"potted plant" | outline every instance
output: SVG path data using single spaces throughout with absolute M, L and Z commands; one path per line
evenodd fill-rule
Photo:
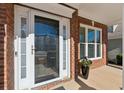
M 82 74 L 85 79 L 87 79 L 89 75 L 89 70 L 90 66 L 92 63 L 92 61 L 87 59 L 87 57 L 84 57 L 84 59 L 80 61 L 81 66 Z
M 118 65 L 122 65 L 122 54 L 118 54 L 116 57 L 117 63 Z

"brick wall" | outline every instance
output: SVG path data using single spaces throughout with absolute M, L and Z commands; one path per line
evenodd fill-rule
M 0 24 L 3 24 L 1 25 L 0 26 L 0 60 L 1 58 L 0 62 L 1 64 L 0 71 L 2 71 L 3 71 L 3 73 L 1 72 L 0 77 L 1 78 L 0 83 L 1 81 L 0 85 L 0 89 L 14 89 L 14 62 L 13 58 L 14 60 L 14 55 L 13 50 L 14 46 L 13 41 L 14 43 L 14 5 L 12 4 L 0 4 Z M 6 23 L 6 30 L 5 32 L 5 28 L 3 28 Z M 3 81 L 5 82 L 2 82 Z
M 2 5 L 1 3 L 0 8 L 0 89 L 4 89 L 4 83 L 5 85 L 4 80 L 4 65 L 5 59 L 5 55 L 4 51 L 6 50 L 4 48 L 5 44 L 4 46 L 5 42 L 5 29 L 4 25 L 6 22 L 6 16 L 5 18 L 6 12 L 6 8 L 3 3 Z
M 7 26 L 6 41 L 6 64 L 7 62 L 6 66 L 6 70 L 5 73 L 6 71 L 6 75 L 7 85 L 5 87 L 8 89 L 14 89 L 14 5 L 12 4 L 6 4 L 6 7 L 7 11 L 6 9 L 7 22 Z
M 101 23 L 95 22 L 94 20 L 94 27 L 101 28 L 102 30 L 102 59 L 97 60 L 93 60 L 93 65 L 92 63 L 91 68 L 95 68 L 105 65 L 107 62 L 107 46 L 108 44 L 107 39 L 108 41 L 107 34 L 107 25 L 105 25 Z M 81 17 L 79 17 L 79 25 L 81 23 L 87 25 L 92 26 L 92 20 Z M 80 51 L 79 50 L 79 52 L 80 52 Z
M 5 33 L 4 24 L 0 24 L 0 89 L 4 89 L 4 39 Z
M 79 42 L 79 32 L 78 17 L 78 11 L 76 11 L 72 14 L 72 18 L 70 23 L 71 27 L 70 36 L 70 56 L 71 70 L 71 77 L 72 79 L 76 79 L 77 77 L 78 67 L 79 55 L 79 51 L 78 53 L 79 49 L 78 51 L 79 47 L 78 49 L 79 45 L 78 46 Z

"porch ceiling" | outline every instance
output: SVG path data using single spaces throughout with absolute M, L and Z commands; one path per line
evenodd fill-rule
M 124 4 L 110 4 L 112 3 L 108 4 L 107 3 L 105 4 L 106 3 L 101 4 L 97 3 L 98 4 L 94 3 L 90 4 L 92 3 L 81 3 L 71 4 L 71 3 L 67 5 L 69 5 L 79 9 L 79 16 L 80 16 L 91 19 L 98 22 L 108 25 L 112 25 L 118 21 L 120 21 L 122 16 L 122 5 Z
M 19 3 L 22 5 L 26 5 L 26 6 L 38 9 L 49 12 L 60 15 L 65 17 L 72 18 L 72 14 L 74 11 L 75 10 L 64 6 L 57 3 L 51 3 L 53 4 L 49 3 L 39 3 L 41 4 L 37 3 Z
M 116 4 L 112 3 L 114 4 L 110 3 L 109 4 L 107 3 L 100 4 L 98 3 L 65 3 L 68 5 L 78 9 L 79 11 L 79 16 L 94 20 L 95 21 L 105 24 L 109 26 L 114 24 L 118 22 L 119 21 L 121 21 L 122 17 L 122 5 L 124 4 Z M 36 4 L 32 3 L 34 4 L 29 3 L 31 4 L 27 3 L 23 3 L 23 5 L 25 5 L 33 7 L 40 9 L 43 9 L 53 13 L 58 14 L 69 17 L 71 18 L 72 16 L 72 12 L 73 14 L 74 10 L 61 5 L 56 3 L 52 4 L 46 3 L 48 4 L 44 3 L 39 4 L 35 3 Z

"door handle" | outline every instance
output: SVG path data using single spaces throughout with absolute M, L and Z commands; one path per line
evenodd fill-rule
M 33 55 L 36 48 L 33 47 L 33 44 L 31 47 L 31 52 Z
M 15 56 L 19 55 L 18 54 L 17 50 L 16 52 L 15 50 Z

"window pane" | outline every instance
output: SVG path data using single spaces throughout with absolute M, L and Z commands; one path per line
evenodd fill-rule
M 67 69 L 66 68 L 66 61 L 67 57 L 66 59 L 67 53 L 66 55 L 67 47 L 67 35 L 66 26 L 64 24 L 63 29 L 63 70 Z
M 100 43 L 100 31 L 98 29 L 96 32 L 96 39 L 97 43 Z
M 21 67 L 26 67 L 26 53 L 25 55 L 21 55 Z
M 101 55 L 101 49 L 100 44 L 97 44 L 97 57 L 100 57 Z
M 95 41 L 95 31 L 92 29 L 88 29 L 88 43 L 94 43 Z
M 27 26 L 26 22 L 26 18 L 21 18 L 21 38 L 26 38 L 26 26 Z
M 85 44 L 80 44 L 80 59 L 83 59 L 85 55 Z
M 21 67 L 21 77 L 22 79 L 26 77 L 26 67 Z
M 95 49 L 94 44 L 88 44 L 88 58 L 94 58 L 95 56 Z
M 59 77 L 59 21 L 58 21 L 51 19 L 41 17 L 37 16 L 35 16 L 35 49 L 36 47 L 35 52 L 35 83 L 37 83 L 53 79 Z
M 85 28 L 84 27 L 80 27 L 80 42 L 83 42 L 84 44 L 85 40 Z
M 22 80 L 24 78 L 26 78 L 26 40 L 27 26 L 27 19 L 23 17 L 21 19 L 21 76 Z
M 26 54 L 26 39 L 24 40 L 25 39 L 22 40 L 21 38 L 21 54 Z

